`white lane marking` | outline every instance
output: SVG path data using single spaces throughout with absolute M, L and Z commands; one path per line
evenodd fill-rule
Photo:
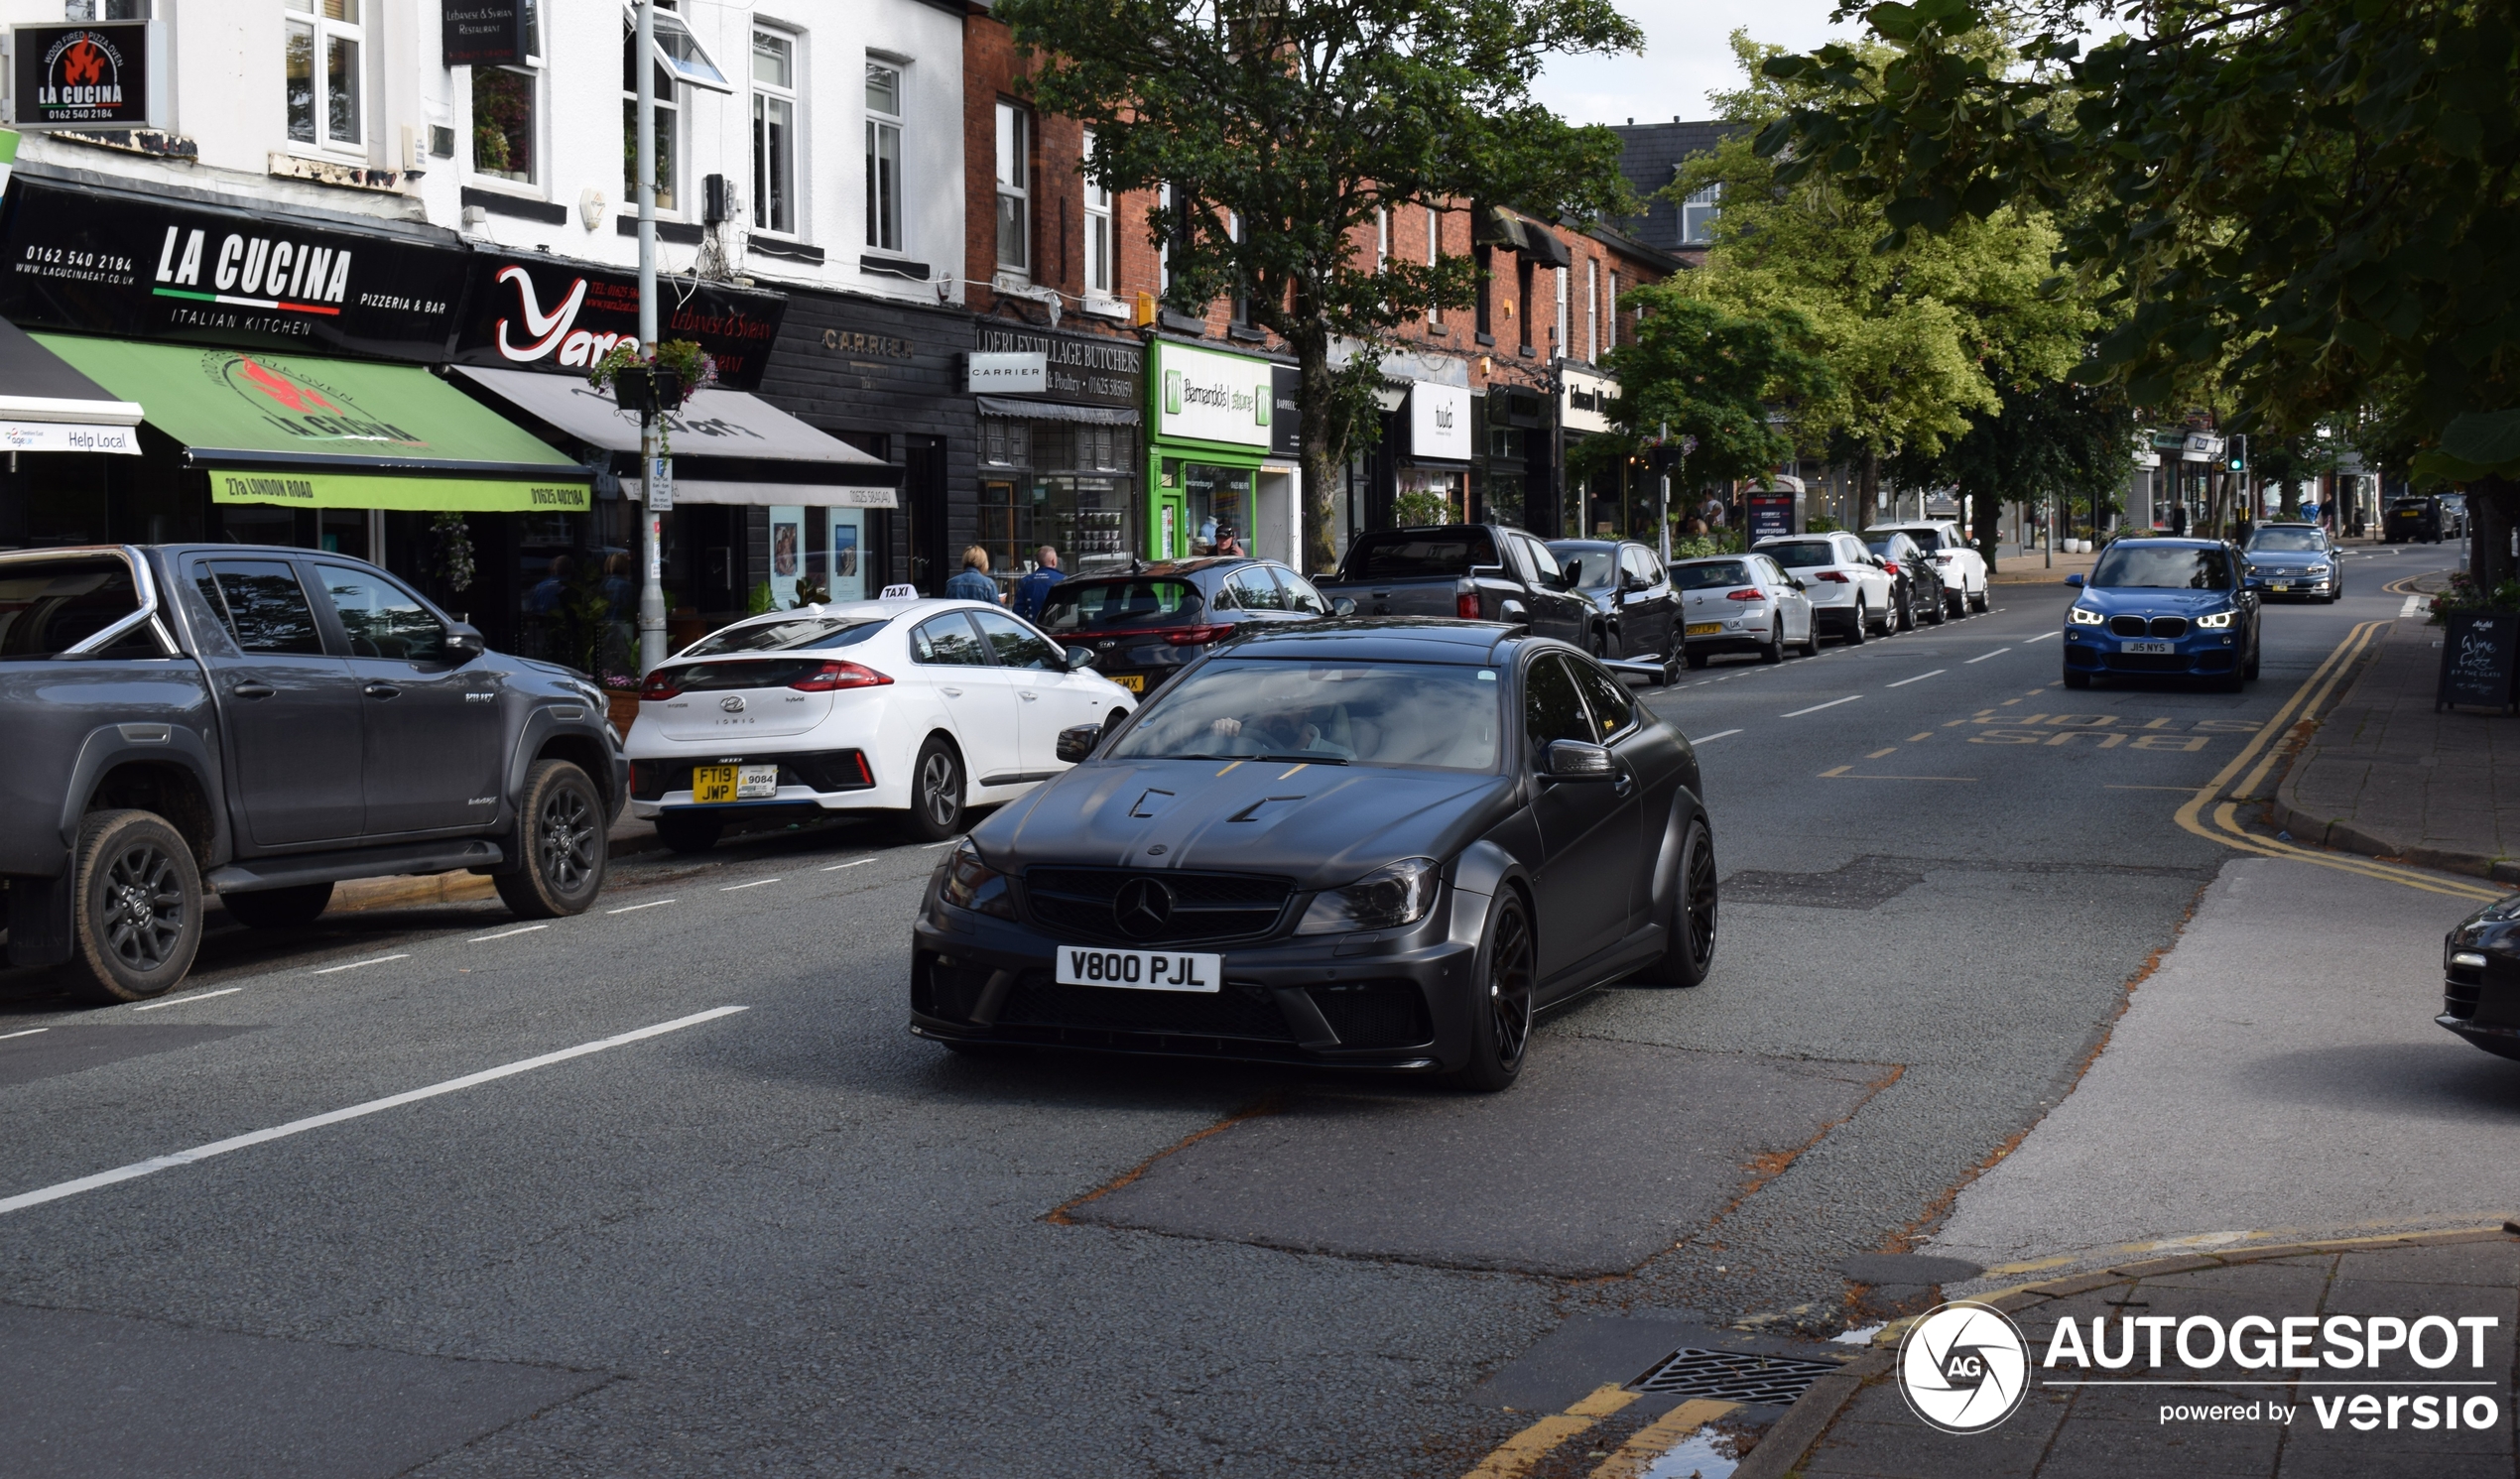
M 825 867 L 819 871 L 832 871 L 859 866 L 876 861 L 872 856 Z
M 408 958 L 408 953 L 396 953 L 315 970 L 311 974 L 327 974 Z
M 1992 651 L 1974 659 L 1966 660 L 1965 666 L 1982 662 L 2012 650 L 2009 646 Z
M 339 1109 L 0 1199 L 0 1215 L 257 1145 L 413 1103 L 676 1031 L 749 1009 L 743 1006 L 725 1006 L 612 1037 Z
M 5 1034 L 0 1034 L 0 1041 L 34 1035 L 50 1031 L 50 1029 L 40 1028 Z
M 2051 631 L 2024 639 L 2024 645 L 2041 641 L 2061 635 L 2059 631 Z
M 958 836 L 936 843 L 923 845 L 922 850 L 929 850 L 953 845 L 964 839 Z
M 663 906 L 678 901 L 670 898 L 662 900 L 605 911 L 607 915 L 614 915 Z
M 1885 686 L 1892 688 L 1898 687 L 1936 676 L 1941 676 L 1949 670 L 1936 670 L 1891 683 Z
M 166 1000 L 136 1005 L 133 1011 L 147 1011 L 186 1004 L 192 1002 L 239 992 L 244 988 L 226 988 L 217 990 L 193 993 Z
M 1692 742 L 1694 744 L 1701 744 L 1743 732 L 1741 728 L 1734 728 L 1700 737 Z
M 2409 594 L 2397 615 L 2401 619 L 2411 618 L 2420 614 L 2422 599 L 2421 595 Z
M 784 881 L 780 878 L 769 878 L 721 888 L 721 892 L 735 891 L 773 884 Z
M 1857 700 L 1861 695 L 1849 695 L 1849 696 L 1790 712 L 1780 717 L 1795 717 Z
M 490 934 L 468 938 L 467 942 L 483 942 L 507 938 L 548 928 L 548 924 L 539 924 L 521 926 Z

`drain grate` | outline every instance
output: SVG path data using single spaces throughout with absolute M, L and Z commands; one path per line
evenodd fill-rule
M 1785 1407 L 1801 1397 L 1819 1378 L 1839 1369 L 1841 1363 L 1748 1353 L 1683 1348 L 1664 1359 L 1630 1387 L 1647 1394 L 1673 1394 Z

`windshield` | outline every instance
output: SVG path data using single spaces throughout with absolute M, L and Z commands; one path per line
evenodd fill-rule
M 2325 553 L 2328 547 L 2323 532 L 2308 528 L 2263 528 L 2255 533 L 2247 547 L 2250 551 L 2301 552 Z
M 836 648 L 854 645 L 873 635 L 889 618 L 800 617 L 792 620 L 735 627 L 706 636 L 680 656 L 698 657 L 743 653 Z
M 1499 684 L 1495 669 L 1418 664 L 1359 664 L 1239 659 L 1209 662 L 1184 677 L 1148 704 L 1108 753 L 1113 759 L 1247 758 L 1269 757 L 1308 762 L 1492 772 L 1499 758 Z
M 2088 583 L 2095 588 L 2154 588 L 2224 589 L 2230 586 L 2227 562 L 2219 550 L 2171 547 L 2113 546 L 2102 555 Z
M 1170 578 L 1131 578 L 1102 580 L 1069 580 L 1051 588 L 1045 598 L 1039 625 L 1046 631 L 1057 632 L 1132 625 L 1195 621 L 1204 605 L 1197 587 L 1186 580 Z
M 1716 560 L 1714 561 L 1681 563 L 1673 566 L 1674 581 L 1684 590 L 1745 586 L 1757 583 L 1744 562 L 1737 560 Z
M 1396 532 L 1369 536 L 1357 542 L 1348 553 L 1341 578 L 1351 581 L 1401 580 L 1464 575 L 1473 565 L 1494 565 L 1502 563 L 1491 536 L 1484 529 L 1468 528 L 1450 530 Z
M 1789 569 L 1831 565 L 1839 562 L 1835 548 L 1827 540 L 1759 546 L 1759 553 L 1767 555 Z
M 0 658 L 50 657 L 64 651 L 138 609 L 138 596 L 128 564 L 113 555 L 85 555 L 61 558 L 0 563 Z
M 1939 530 L 1929 529 L 1901 530 L 1921 551 L 1932 552 L 1945 547 Z M 1871 546 L 1877 551 L 1881 551 L 1882 545 Z
M 1553 542 L 1547 547 L 1560 560 L 1570 582 L 1578 589 L 1613 589 L 1618 583 L 1617 546 L 1583 542 Z

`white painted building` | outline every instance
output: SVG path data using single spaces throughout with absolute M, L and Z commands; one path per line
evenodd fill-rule
M 529 56 L 514 65 L 445 66 L 446 7 L 499 7 L 510 0 L 0 0 L 0 18 L 14 24 L 154 18 L 168 58 L 163 127 L 78 138 L 29 135 L 20 161 L 344 215 L 366 215 L 441 225 L 482 242 L 624 266 L 636 262 L 630 171 L 629 9 L 618 0 L 527 0 Z M 961 7 L 919 0 L 769 0 L 755 9 L 702 0 L 675 0 L 658 11 L 661 266 L 685 274 L 703 253 L 721 254 L 724 272 L 768 286 L 812 285 L 930 305 L 959 301 L 964 229 Z M 704 228 L 705 178 L 724 178 L 729 220 Z

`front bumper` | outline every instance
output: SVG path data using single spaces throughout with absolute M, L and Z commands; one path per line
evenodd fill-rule
M 2331 568 L 2329 572 L 2315 576 L 2295 571 L 2270 570 L 2246 577 L 2246 584 L 2267 597 L 2327 595 L 2337 590 L 2338 574 Z
M 2069 629 L 2065 632 L 2064 665 L 2070 671 L 2098 675 L 2227 677 L 2242 663 L 2241 631 L 2193 632 L 2173 642 L 2174 652 L 2168 655 L 2123 651 L 2126 642 L 2159 639 L 2126 639 L 2108 635 L 2104 629 Z
M 1249 945 L 1223 947 L 1167 941 L 1159 949 L 1221 952 L 1224 978 L 1214 994 L 1056 985 L 1055 952 L 1064 945 L 1114 949 L 1113 941 L 1064 940 L 1034 925 L 944 906 L 934 880 L 914 929 L 910 1030 L 932 1041 L 1073 1048 L 1095 1050 L 1423 1072 L 1461 1068 L 1470 1056 L 1477 935 L 1489 901 L 1451 888 L 1430 918 L 1409 929 L 1352 935 L 1271 936 Z

